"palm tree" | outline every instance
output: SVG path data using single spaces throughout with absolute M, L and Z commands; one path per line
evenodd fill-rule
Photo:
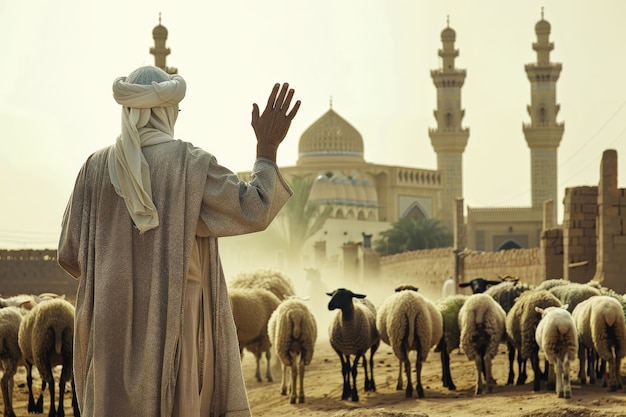
M 294 193 L 292 197 L 286 204 L 279 215 L 272 224 L 272 228 L 278 235 L 278 243 L 284 250 L 287 255 L 289 264 L 295 266 L 299 260 L 301 250 L 307 240 L 317 233 L 323 227 L 325 222 L 329 217 L 333 207 L 327 206 L 323 207 L 309 202 L 309 195 L 314 182 L 312 178 L 293 177 L 287 181 Z
M 409 251 L 442 247 L 448 247 L 452 245 L 453 239 L 452 235 L 438 220 L 425 218 L 404 218 L 392 224 L 392 228 L 385 231 L 381 232 L 381 238 L 375 242 L 375 250 L 381 255 L 387 255 Z

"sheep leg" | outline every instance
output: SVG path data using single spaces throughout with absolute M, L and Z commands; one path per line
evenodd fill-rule
M 410 360 L 408 356 L 409 355 L 405 353 L 403 359 L 400 359 L 401 363 L 405 364 L 404 365 L 404 369 L 406 374 L 407 382 L 407 384 L 405 392 L 405 397 L 407 398 L 411 398 L 413 393 L 413 385 L 411 375 L 411 367 Z
M 290 368 L 291 373 L 291 377 L 290 396 L 290 403 L 295 405 L 296 401 L 296 387 L 297 369 L 297 365 L 295 361 L 292 361 Z
M 537 392 L 541 390 L 541 385 L 542 373 L 540 367 L 538 353 L 537 351 L 534 351 L 531 356 L 531 363 L 534 375 L 533 386 L 533 391 Z
M 478 395 L 482 394 L 484 388 L 483 387 L 483 358 L 479 356 L 478 355 L 475 359 L 475 363 L 477 374 L 477 380 L 476 384 L 475 395 Z
M 76 417 L 80 417 L 80 413 L 79 409 L 76 395 L 75 384 L 73 376 L 72 375 L 71 380 L 72 398 L 73 416 Z
M 513 344 L 509 342 L 507 342 L 508 353 L 509 365 L 509 372 L 508 376 L 507 385 L 512 385 L 514 381 L 514 370 L 515 352 L 515 348 Z
M 424 398 L 424 392 L 423 387 L 421 383 L 422 361 L 418 355 L 416 359 L 416 388 L 418 396 L 418 398 Z M 408 355 L 407 353 L 407 357 L 408 359 Z
M 347 400 L 350 396 L 350 382 L 349 378 L 350 372 L 350 362 L 348 354 L 344 356 L 341 352 L 337 351 L 340 358 L 341 364 L 341 368 L 343 381 L 343 385 L 342 400 Z
M 443 376 L 443 386 L 448 388 L 450 390 L 456 390 L 456 386 L 453 382 L 450 369 L 450 357 L 449 353 L 446 348 L 441 351 L 442 372 Z
M 571 399 L 572 397 L 571 387 L 570 372 L 570 360 L 566 353 L 565 358 L 563 362 L 562 381 L 562 385 L 564 393 L 566 399 Z
M 555 386 L 556 393 L 559 398 L 564 398 L 565 396 L 564 388 L 562 379 L 564 370 L 563 365 L 563 361 L 557 357 L 555 361 L 555 374 L 556 381 Z
M 399 370 L 398 374 L 396 390 L 402 390 L 403 388 L 403 375 L 402 377 L 403 371 L 403 361 L 401 360 L 399 360 Z
M 271 350 L 269 347 L 266 351 L 266 355 L 265 353 L 267 364 L 267 369 L 266 378 L 268 382 L 273 382 L 273 377 L 271 369 L 271 360 L 270 362 L 271 356 Z
M 380 346 L 380 342 L 379 342 L 370 347 L 370 364 L 369 377 L 367 372 L 367 368 L 365 364 L 366 353 L 363 354 L 363 366 L 365 370 L 365 391 L 376 392 L 376 383 L 374 380 L 374 355 Z
M 616 391 L 618 388 L 618 379 L 620 370 L 618 366 L 619 363 L 616 357 L 613 353 L 610 360 L 609 373 L 609 391 Z
M 579 367 L 579 371 L 578 373 L 580 384 L 585 386 L 587 382 L 586 377 L 586 350 L 584 346 L 580 342 L 578 350 Z
M 0 383 L 2 391 L 2 395 L 4 403 L 4 416 L 9 417 L 15 417 L 12 404 L 13 382 L 14 376 L 16 372 L 17 368 L 16 364 L 12 363 L 5 363 L 4 370 Z
M 290 369 L 290 365 L 282 361 L 281 366 L 281 374 L 282 374 L 280 390 L 282 396 L 287 394 L 287 390 L 288 370 Z
M 298 369 L 299 389 L 298 402 L 300 403 L 304 403 L 305 401 L 304 387 L 303 384 L 305 368 L 304 356 L 303 355 L 299 363 Z M 292 381 L 293 381 L 294 393 L 295 391 L 295 385 L 296 381 L 294 377 Z
M 353 402 L 358 402 L 359 400 L 357 385 L 358 364 L 360 359 L 363 358 L 363 362 L 365 362 L 365 358 L 363 353 L 357 353 L 353 362 L 351 369 L 352 381 L 352 385 L 351 396 Z M 367 377 L 367 372 L 366 375 Z
M 28 409 L 29 414 L 39 414 L 43 413 L 43 398 L 42 393 L 45 388 L 45 381 L 42 381 L 42 391 L 39 396 L 37 402 L 35 402 L 32 385 L 33 380 L 32 375 L 32 368 L 33 366 L 30 362 L 26 361 L 27 375 L 27 384 L 29 392 L 29 396 Z
M 597 359 L 595 349 L 589 349 L 588 352 L 588 362 L 587 366 L 589 378 L 591 384 L 595 384 L 597 376 L 596 371 L 596 363 Z
M 483 360 L 485 372 L 485 376 L 487 391 L 489 393 L 491 393 L 494 385 L 495 385 L 495 379 L 493 378 L 492 371 L 492 361 L 490 357 L 484 357 Z
M 516 384 L 517 385 L 524 385 L 527 379 L 526 365 L 527 361 L 526 359 L 522 358 L 521 351 L 518 347 L 517 355 L 518 369 L 518 378 Z

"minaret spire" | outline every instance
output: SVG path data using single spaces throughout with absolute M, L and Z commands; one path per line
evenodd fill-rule
M 448 26 L 441 32 L 442 48 L 438 53 L 442 60 L 442 68 L 431 71 L 431 76 L 437 89 L 437 109 L 433 112 L 437 122 L 437 128 L 429 130 L 432 145 L 437 155 L 437 169 L 441 172 L 442 188 L 439 211 L 443 223 L 452 231 L 455 206 L 455 199 L 463 197 L 463 177 L 462 156 L 469 137 L 469 129 L 462 126 L 462 121 L 465 112 L 461 105 L 461 88 L 466 77 L 466 70 L 455 68 L 455 58 L 459 55 L 459 51 L 453 47 L 457 35 L 449 25 L 449 15 L 447 21 Z
M 542 19 L 534 25 L 537 41 L 531 45 L 537 53 L 537 62 L 525 65 L 525 70 L 531 85 L 531 104 L 526 107 L 531 120 L 528 124 L 523 124 L 523 131 L 528 145 L 531 151 L 531 181 L 532 207 L 541 208 L 546 200 L 558 201 L 557 196 L 557 151 L 564 132 L 564 124 L 557 121 L 557 115 L 560 109 L 556 96 L 556 84 L 562 68 L 561 63 L 550 63 L 550 53 L 555 46 L 549 39 L 551 28 L 550 24 L 543 18 L 543 7 L 541 13 Z M 554 207 L 556 217 L 556 203 Z
M 159 23 L 153 30 L 154 47 L 150 48 L 150 53 L 155 57 L 155 66 L 162 69 L 170 74 L 177 74 L 177 68 L 167 67 L 166 62 L 166 58 L 171 52 L 170 48 L 165 47 L 168 35 L 168 31 L 161 23 L 162 17 L 160 12 L 159 15 Z

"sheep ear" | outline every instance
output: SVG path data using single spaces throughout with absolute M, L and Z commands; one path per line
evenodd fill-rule
M 544 311 L 545 310 L 539 307 L 535 307 L 535 311 L 540 314 L 543 314 Z
M 329 296 L 333 296 L 334 293 L 330 292 L 326 292 L 327 295 Z
M 566 310 L 568 309 L 569 305 L 570 304 L 565 304 L 560 307 Z
M 360 294 L 353 294 L 353 297 L 362 299 L 367 297 L 365 296 L 367 295 Z
M 470 285 L 470 283 L 466 282 L 457 284 L 459 286 L 457 287 L 464 288 Z

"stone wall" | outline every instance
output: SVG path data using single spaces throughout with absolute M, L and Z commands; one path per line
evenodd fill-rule
M 71 301 L 75 300 L 78 282 L 57 265 L 56 250 L 0 250 L 0 294 L 5 297 L 20 294 L 39 294 L 48 292 L 63 294 Z
M 567 188 L 565 192 L 564 203 L 563 236 L 564 243 L 563 266 L 563 278 L 576 282 L 585 283 L 592 279 L 596 271 L 596 218 L 598 206 L 598 186 L 582 186 L 573 188 Z
M 457 267 L 456 252 L 453 248 L 441 248 L 415 251 L 383 257 L 380 261 L 380 280 L 391 286 L 408 283 L 418 286 L 420 291 L 433 300 L 440 299 L 443 283 L 446 279 L 454 278 Z M 532 285 L 536 285 L 544 280 L 545 275 L 540 260 L 540 247 L 530 249 L 519 249 L 495 252 L 486 252 L 464 251 L 458 253 L 458 270 L 459 282 L 466 282 L 478 277 L 493 279 L 507 275 L 513 276 Z

